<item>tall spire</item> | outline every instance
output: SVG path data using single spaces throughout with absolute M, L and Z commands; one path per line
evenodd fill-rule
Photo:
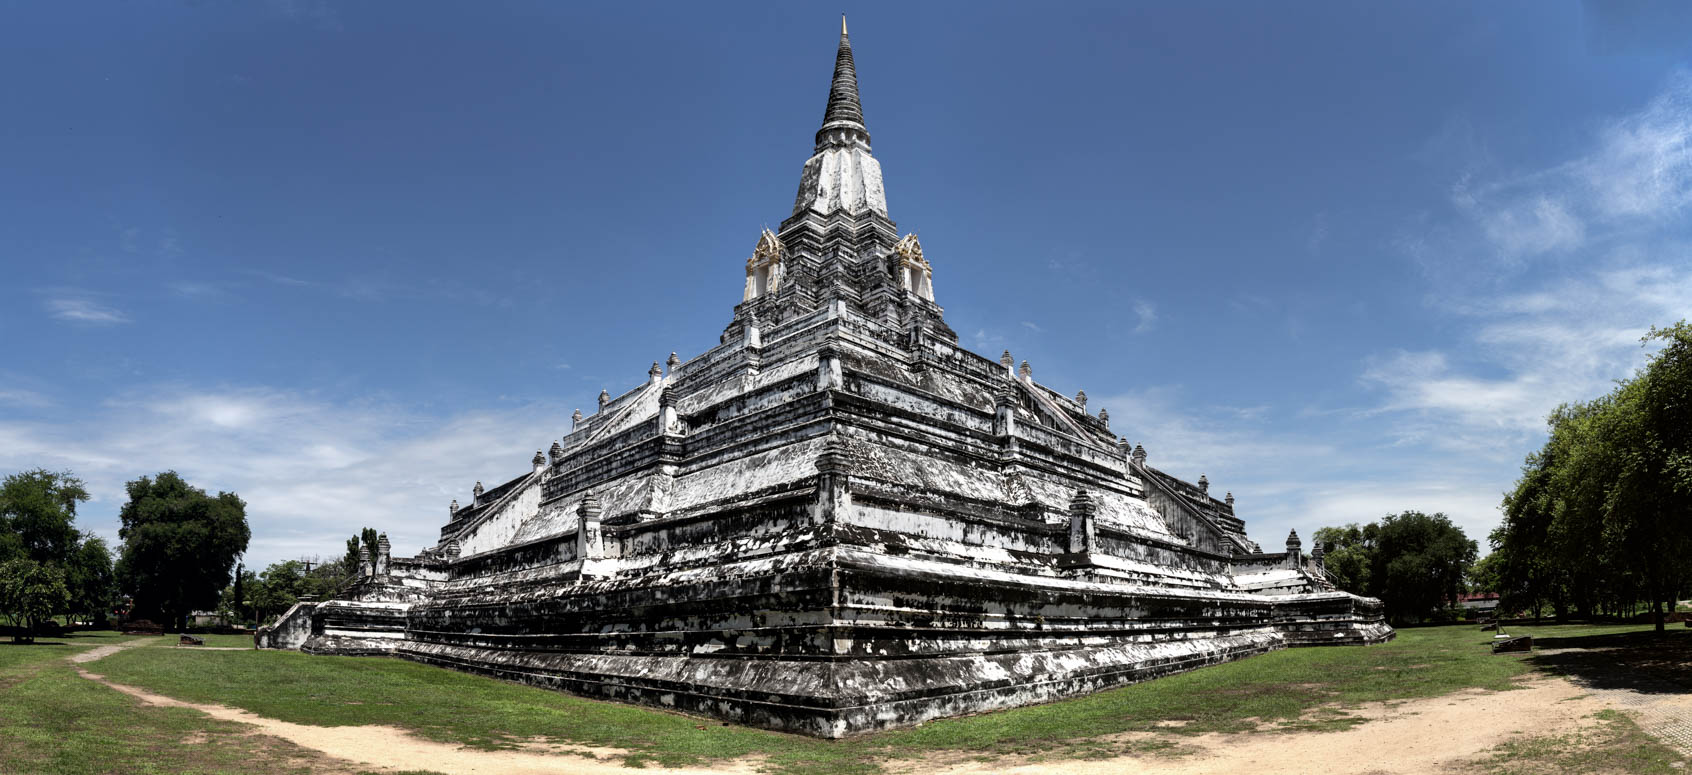
M 853 56 L 843 15 L 841 36 L 823 124 L 815 137 L 815 147 L 803 170 L 793 212 L 794 217 L 806 212 L 824 216 L 839 212 L 853 215 L 872 214 L 887 217 L 887 210 L 880 166 L 871 153 L 870 136 L 864 123 Z
M 841 34 L 829 97 L 822 127 L 817 134 L 816 141 L 820 149 L 829 139 L 851 140 L 850 133 L 859 133 L 866 144 L 870 141 L 860 104 L 854 60 L 846 26 L 846 18 L 843 13 Z

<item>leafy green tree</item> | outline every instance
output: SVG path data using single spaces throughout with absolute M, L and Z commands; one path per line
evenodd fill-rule
M 103 538 L 90 534 L 85 534 L 65 568 L 67 585 L 70 595 L 69 612 L 85 616 L 94 621 L 104 620 L 114 608 L 117 595 L 114 567 L 110 550 Z
M 270 617 L 281 614 L 296 603 L 301 595 L 310 594 L 303 563 L 293 560 L 270 564 L 258 577 L 253 586 L 253 601 L 256 621 L 266 622 Z
M 1428 515 L 1414 510 L 1382 519 L 1369 572 L 1373 592 L 1385 603 L 1387 615 L 1397 621 L 1424 618 L 1439 609 L 1455 604 L 1463 589 L 1465 575 L 1478 554 L 1478 546 L 1442 513 Z
M 1352 522 L 1340 527 L 1326 527 L 1318 529 L 1314 535 L 1313 542 L 1321 546 L 1324 552 L 1324 566 L 1330 580 L 1340 589 L 1362 595 L 1370 594 L 1369 572 L 1378 525 L 1371 523 L 1362 527 Z
M 232 621 L 238 623 L 247 623 L 253 618 L 248 615 L 253 609 L 254 599 L 260 592 L 260 583 L 256 573 L 238 564 L 232 584 L 224 589 L 219 601 L 218 610 L 223 613 Z
M 1415 511 L 1407 511 L 1367 525 L 1350 524 L 1318 529 L 1313 539 L 1323 547 L 1325 569 L 1332 583 L 1344 590 L 1381 599 L 1394 623 L 1422 619 L 1455 602 L 1463 590 L 1465 577 L 1478 552 L 1478 546 L 1443 514 L 1428 515 Z
M 144 477 L 127 483 L 129 500 L 120 512 L 123 547 L 117 573 L 122 586 L 133 593 L 137 611 L 144 616 L 156 616 L 167 620 L 172 627 L 183 627 L 189 610 L 216 606 L 238 558 L 246 550 L 250 535 L 243 501 L 233 493 L 221 492 L 214 497 L 188 484 L 172 470 L 153 477 Z
M 24 557 L 18 557 L 0 563 L 0 612 L 10 620 L 14 628 L 14 643 L 33 643 L 36 625 L 70 605 L 70 594 L 65 582 L 64 574 L 59 568 Z
M 1549 435 L 1543 449 L 1530 455 L 1514 490 L 1504 498 L 1505 521 L 1490 538 L 1500 559 L 1498 581 L 1507 601 L 1548 603 L 1560 619 L 1572 609 L 1590 617 L 1599 611 L 1623 616 L 1644 601 L 1662 631 L 1665 610 L 1685 587 L 1692 567 L 1692 329 L 1684 321 L 1666 329 L 1653 329 L 1645 341 L 1663 343 L 1643 370 L 1601 398 L 1560 407 L 1549 417 Z
M 354 535 L 347 540 L 346 547 L 346 552 L 341 561 L 343 575 L 350 577 L 358 575 L 360 565 L 364 556 L 361 550 L 361 541 L 359 535 Z
M 80 539 L 74 523 L 77 504 L 88 500 L 89 496 L 81 481 L 68 472 L 53 472 L 37 469 L 7 476 L 0 484 L 0 561 L 22 556 L 40 563 L 50 563 L 63 566 L 77 548 Z
M 248 574 L 245 570 L 243 564 L 238 562 L 236 567 L 232 589 L 232 605 L 225 608 L 225 610 L 232 612 L 234 621 L 238 623 L 244 621 L 244 616 L 243 612 L 247 593 L 246 582 Z

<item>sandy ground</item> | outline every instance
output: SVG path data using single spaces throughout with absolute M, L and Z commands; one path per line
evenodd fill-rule
M 1430 699 L 1369 705 L 1346 711 L 1370 721 L 1342 732 L 1211 734 L 1175 739 L 1185 756 L 1133 755 L 1110 759 L 1060 762 L 974 761 L 958 756 L 889 763 L 890 771 L 926 775 L 966 775 L 1004 772 L 1013 775 L 1151 773 L 1202 775 L 1246 772 L 1263 775 L 1319 772 L 1394 775 L 1431 772 L 1477 759 L 1501 743 L 1521 734 L 1554 735 L 1595 723 L 1590 714 L 1613 704 L 1562 678 L 1538 677 L 1525 681 L 1521 690 L 1503 692 L 1467 691 Z M 628 775 L 619 750 L 540 744 L 517 751 L 482 751 L 421 739 L 397 728 L 382 726 L 319 727 L 283 722 L 225 706 L 187 703 L 112 682 L 79 666 L 78 673 L 149 704 L 193 708 L 215 718 L 253 725 L 258 731 L 363 767 L 394 770 L 427 770 L 455 775 L 498 773 L 510 775 L 609 774 Z M 760 761 L 723 762 L 711 769 L 670 769 L 647 766 L 642 773 L 757 773 Z M 69 658 L 85 665 L 138 642 L 98 647 Z M 1119 738 L 1124 742 L 1149 737 L 1140 733 Z
M 1347 711 L 1370 721 L 1342 732 L 1215 734 L 1175 739 L 1186 756 L 1136 755 L 1110 759 L 1019 764 L 1012 762 L 930 762 L 896 771 L 937 775 L 1004 773 L 1010 775 L 1154 773 L 1173 775 L 1216 775 L 1247 772 L 1259 775 L 1322 773 L 1368 773 L 1372 775 L 1406 775 L 1433 772 L 1476 759 L 1510 738 L 1523 734 L 1552 735 L 1597 723 L 1590 715 L 1609 704 L 1563 678 L 1537 678 L 1523 684 L 1524 689 L 1505 692 L 1467 691 L 1430 699 L 1370 705 Z

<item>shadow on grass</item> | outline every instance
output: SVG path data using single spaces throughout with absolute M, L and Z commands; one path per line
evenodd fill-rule
M 1599 689 L 1623 689 L 1646 694 L 1679 694 L 1692 692 L 1692 631 L 1667 631 L 1660 635 L 1649 630 L 1584 636 L 1535 638 L 1535 646 L 1539 651 L 1526 660 L 1537 668 L 1570 678 L 1589 687 Z

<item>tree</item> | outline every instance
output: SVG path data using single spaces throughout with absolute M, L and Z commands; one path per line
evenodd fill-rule
M 0 564 L 0 611 L 11 621 L 14 628 L 14 643 L 33 643 L 36 624 L 69 606 L 70 596 L 66 586 L 63 572 L 56 567 L 24 557 L 17 557 Z
M 246 583 L 248 574 L 244 568 L 244 564 L 237 562 L 232 589 L 232 604 L 226 609 L 232 611 L 236 622 L 244 621 L 244 609 L 247 592 Z
M 1352 523 L 1339 527 L 1325 527 L 1316 531 L 1314 540 L 1324 548 L 1324 567 L 1331 581 L 1344 590 L 1381 599 L 1391 620 L 1398 622 L 1424 618 L 1449 605 L 1455 604 L 1464 587 L 1464 579 L 1478 552 L 1478 546 L 1443 514 L 1428 515 L 1415 511 L 1407 511 L 1364 526 Z
M 1462 591 L 1465 575 L 1478 554 L 1476 542 L 1470 539 L 1442 513 L 1428 515 L 1414 510 L 1382 519 L 1369 572 L 1374 592 L 1385 604 L 1388 616 L 1397 621 L 1424 617 L 1439 609 L 1455 604 Z
M 68 612 L 87 616 L 91 620 L 98 621 L 104 619 L 112 610 L 116 601 L 116 584 L 111 554 L 104 539 L 91 534 L 85 534 L 66 567 L 66 581 L 70 597 Z
M 1642 600 L 1654 614 L 1658 631 L 1662 631 L 1664 609 L 1686 585 L 1692 559 L 1692 329 L 1684 321 L 1666 329 L 1653 329 L 1644 342 L 1664 345 L 1635 376 L 1598 399 L 1559 407 L 1548 419 L 1549 435 L 1543 449 L 1529 455 L 1520 480 L 1504 500 L 1505 521 L 1491 538 L 1500 560 L 1499 583 L 1506 598 L 1549 602 L 1560 620 L 1571 608 L 1589 616 L 1605 610 L 1615 615 L 1631 613 Z
M 1361 595 L 1369 595 L 1369 569 L 1378 527 L 1373 523 L 1361 527 L 1356 523 L 1349 523 L 1341 527 L 1326 527 L 1318 529 L 1314 535 L 1314 543 L 1321 546 L 1324 552 L 1324 568 L 1329 578 L 1338 588 Z
M 215 607 L 239 556 L 246 550 L 250 535 L 243 501 L 233 493 L 221 492 L 215 497 L 189 485 L 173 470 L 151 477 L 144 477 L 127 483 L 129 500 L 120 512 L 123 547 L 118 567 L 119 582 L 134 595 L 137 612 L 166 619 L 172 627 L 182 627 L 190 609 Z
M 363 557 L 360 547 L 360 535 L 354 535 L 347 540 L 345 554 L 341 561 L 343 575 L 350 577 L 358 575 L 359 568 Z
M 304 564 L 298 561 L 291 560 L 270 564 L 257 579 L 253 586 L 252 598 L 255 611 L 255 620 L 261 623 L 267 620 L 270 615 L 282 613 L 295 604 L 302 594 L 306 594 Z
M 0 484 L 0 561 L 22 556 L 40 563 L 64 564 L 77 547 L 79 536 L 74 524 L 77 503 L 89 500 L 89 496 L 81 481 L 68 472 L 53 472 L 37 469 L 7 476 Z

